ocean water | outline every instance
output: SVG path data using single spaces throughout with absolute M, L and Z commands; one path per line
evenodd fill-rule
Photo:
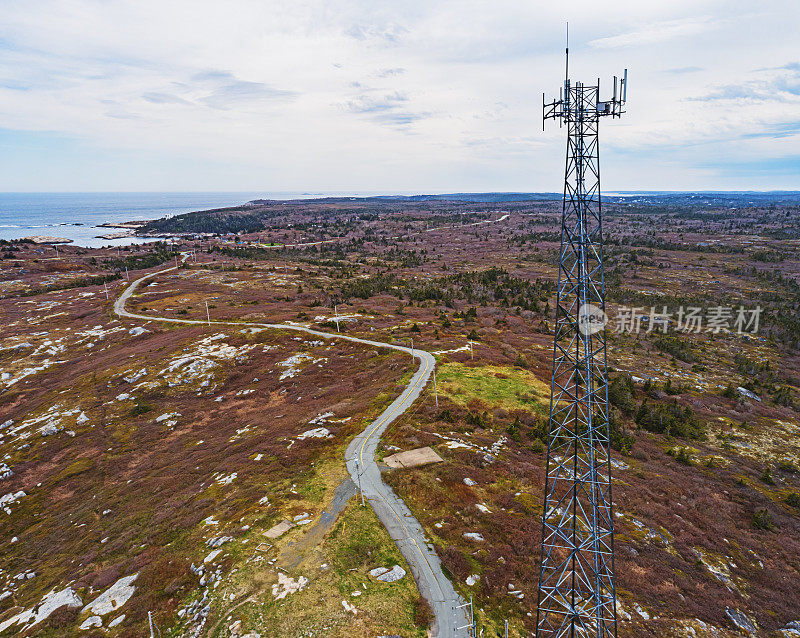
M 33 235 L 48 235 L 72 239 L 74 245 L 91 247 L 123 245 L 145 241 L 135 238 L 113 240 L 97 239 L 97 235 L 115 232 L 121 229 L 99 228 L 98 224 L 154 219 L 198 210 L 239 205 L 258 198 L 284 199 L 305 198 L 326 196 L 334 193 L 311 193 L 263 192 L 191 192 L 187 193 L 165 192 L 133 193 L 0 193 L 0 239 L 17 239 Z

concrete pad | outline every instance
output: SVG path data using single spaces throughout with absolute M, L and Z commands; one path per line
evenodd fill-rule
M 423 447 L 398 453 L 387 457 L 382 460 L 391 468 L 408 468 L 433 463 L 443 462 L 443 460 L 431 447 Z
M 294 525 L 293 523 L 287 520 L 282 521 L 268 530 L 264 532 L 264 536 L 271 539 L 275 539 L 279 537 L 290 530 Z

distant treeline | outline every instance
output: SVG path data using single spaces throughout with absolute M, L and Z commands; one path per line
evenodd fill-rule
M 351 280 L 342 285 L 340 294 L 343 301 L 353 298 L 367 299 L 378 294 L 387 292 L 414 302 L 434 301 L 449 307 L 457 300 L 481 304 L 495 303 L 507 307 L 518 307 L 524 310 L 540 311 L 542 306 L 556 289 L 552 281 L 539 279 L 532 281 L 513 276 L 502 268 L 493 267 L 486 270 L 478 270 L 437 277 L 426 280 L 412 279 L 403 279 L 391 273 L 381 274 L 365 278 Z
M 112 258 L 104 261 L 104 265 L 111 270 L 120 271 L 124 271 L 127 267 L 128 271 L 150 268 L 174 259 L 178 253 L 164 244 L 160 243 L 154 247 L 155 249 L 143 255 L 132 255 L 119 258 Z
M 220 234 L 257 232 L 265 228 L 265 221 L 270 215 L 267 211 L 256 213 L 245 207 L 236 207 L 194 212 L 169 218 L 165 218 L 149 222 L 140 229 L 139 233 L 205 233 Z
M 113 274 L 81 277 L 61 283 L 57 283 L 45 286 L 40 286 L 34 287 L 16 294 L 8 295 L 5 298 L 19 296 L 23 297 L 34 296 L 45 293 L 84 287 L 100 285 L 120 279 L 121 275 L 118 272 Z

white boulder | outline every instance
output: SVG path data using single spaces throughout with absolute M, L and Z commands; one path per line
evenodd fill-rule
M 121 578 L 93 601 L 84 607 L 83 612 L 89 611 L 96 615 L 103 616 L 118 609 L 126 603 L 134 593 L 135 588 L 132 584 L 138 576 L 138 572 L 131 575 Z
M 95 616 L 90 616 L 78 627 L 82 630 L 87 630 L 93 628 L 98 628 L 102 626 L 102 618 L 99 616 L 93 615 Z

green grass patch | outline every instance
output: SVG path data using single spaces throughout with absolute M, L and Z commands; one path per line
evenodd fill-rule
M 509 366 L 492 366 L 471 367 L 455 362 L 441 364 L 437 371 L 438 392 L 460 405 L 467 406 L 472 400 L 477 399 L 490 407 L 497 407 L 509 410 L 534 410 L 545 412 L 549 407 L 550 387 L 528 371 Z
M 88 458 L 81 458 L 71 463 L 60 472 L 56 478 L 56 483 L 87 471 L 94 467 L 95 464 L 93 460 Z

